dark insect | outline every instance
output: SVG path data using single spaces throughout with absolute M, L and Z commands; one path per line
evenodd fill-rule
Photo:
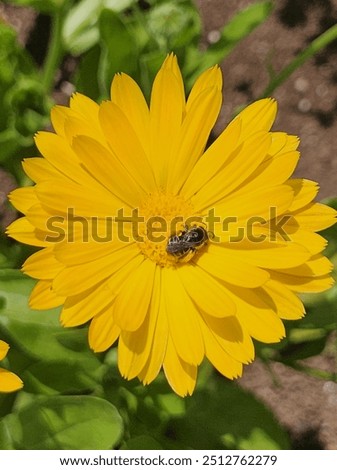
M 166 249 L 167 253 L 171 254 L 177 258 L 183 258 L 190 254 L 191 258 L 196 251 L 206 244 L 209 238 L 207 231 L 203 227 L 199 226 L 194 226 L 190 228 L 187 228 L 178 235 L 173 235 L 169 238 L 168 243 Z

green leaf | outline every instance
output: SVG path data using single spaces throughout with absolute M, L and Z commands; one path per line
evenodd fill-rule
M 14 129 L 7 129 L 0 133 L 0 146 L 1 150 L 0 155 L 0 162 L 5 166 L 4 164 L 9 157 L 15 153 L 20 147 L 20 141 L 21 137 L 19 133 Z
M 22 79 L 24 76 L 28 76 L 34 74 L 35 70 L 31 59 L 25 50 L 21 47 L 17 41 L 17 36 L 15 31 L 11 27 L 4 23 L 0 23 L 0 60 L 1 64 L 0 71 L 0 99 L 2 107 L 4 101 L 7 100 L 6 106 L 8 106 L 7 92 L 13 88 L 18 88 L 17 84 L 18 78 Z M 3 109 L 0 115 L 0 130 L 7 129 L 6 122 L 7 124 L 8 116 Z
M 111 81 L 115 73 L 120 72 L 127 73 L 135 78 L 138 67 L 138 46 L 131 32 L 128 28 L 126 23 L 121 16 L 110 10 L 105 9 L 101 14 L 100 23 L 100 32 L 103 52 L 100 67 L 99 76 L 105 90 L 109 90 Z
M 12 112 L 13 125 L 20 135 L 25 137 L 30 146 L 33 141 L 33 134 L 40 128 L 46 127 L 49 122 L 49 112 L 54 102 L 45 95 L 45 91 L 42 85 L 40 78 L 36 76 L 22 76 L 16 80 L 16 84 L 7 93 L 5 103 Z
M 120 440 L 123 432 L 123 425 L 121 417 L 115 407 L 107 401 L 100 398 L 87 396 L 58 396 L 37 400 L 14 413 L 7 415 L 0 423 L 0 448 L 4 449 L 37 450 L 78 450 L 87 449 L 102 450 L 114 448 Z
M 0 396 L 0 421 L 3 416 L 4 416 L 10 413 L 12 409 L 15 402 L 16 394 L 14 393 L 4 394 L 6 393 L 1 393 Z M 0 435 L 0 444 L 1 442 L 1 433 Z
M 0 118 L 0 163 L 18 177 L 19 172 L 18 165 L 18 151 L 21 147 L 28 148 L 33 144 L 33 134 L 40 128 L 46 126 L 49 121 L 48 115 L 51 104 L 51 99 L 45 96 L 38 71 L 30 55 L 18 42 L 16 32 L 8 25 L 0 23 L 0 105 L 1 109 Z
M 122 450 L 162 450 L 163 448 L 161 444 L 152 437 L 150 436 L 145 435 L 141 435 L 134 438 L 130 439 L 122 446 L 121 447 Z
M 76 86 L 77 91 L 84 94 L 92 99 L 96 101 L 100 101 L 101 95 L 100 89 L 98 81 L 97 72 L 99 65 L 101 52 L 100 48 L 97 44 L 83 56 L 78 67 L 75 80 Z
M 23 378 L 27 390 L 42 393 L 69 392 L 73 393 L 95 388 L 103 373 L 103 369 L 97 355 L 90 351 L 87 342 L 87 329 L 64 329 L 59 323 L 59 310 L 41 311 L 35 311 L 28 308 L 28 297 L 35 282 L 14 270 L 0 270 L 0 330 L 7 339 L 11 346 L 10 364 L 12 368 Z
M 143 54 L 140 58 L 140 72 L 141 78 L 140 80 L 142 85 L 141 87 L 145 97 L 149 100 L 151 92 L 152 84 L 154 80 L 155 76 L 163 62 L 166 56 L 166 52 L 158 51 L 154 51 L 146 54 Z
M 81 0 L 70 9 L 65 19 L 62 34 L 63 44 L 66 50 L 74 55 L 78 55 L 82 54 L 90 49 L 98 43 L 100 38 L 100 33 L 98 25 L 101 13 L 105 9 L 119 13 L 135 4 L 135 0 Z
M 249 393 L 241 389 L 233 383 L 215 379 L 210 382 L 209 390 L 195 393 L 188 401 L 188 409 L 184 419 L 177 419 L 171 423 L 170 428 L 180 443 L 193 449 L 240 449 L 244 450 L 265 449 L 289 449 L 288 436 L 278 423 L 276 419 L 266 407 Z
M 79 55 L 89 49 L 99 41 L 99 32 L 97 24 L 102 7 L 102 0 L 82 0 L 73 7 L 69 12 L 64 21 L 62 34 L 63 44 L 67 51 L 75 55 Z
M 310 357 L 316 356 L 322 353 L 326 345 L 327 337 L 326 335 L 322 337 L 317 339 L 304 342 L 289 343 L 287 347 L 281 350 L 277 359 L 279 361 L 290 365 L 291 367 L 290 361 L 294 361 L 306 359 Z

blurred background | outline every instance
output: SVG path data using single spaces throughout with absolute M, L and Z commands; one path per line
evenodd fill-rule
M 0 222 L 2 229 L 0 237 L 0 294 L 6 297 L 8 272 L 18 268 L 32 250 L 9 241 L 3 235 L 4 229 L 17 215 L 6 201 L 7 193 L 19 185 L 31 184 L 21 170 L 21 158 L 35 155 L 32 137 L 38 129 L 50 129 L 49 110 L 54 103 L 67 104 L 72 93 L 77 90 L 99 101 L 107 97 L 113 73 L 123 71 L 136 78 L 148 98 L 153 77 L 167 52 L 173 51 L 177 54 L 188 89 L 200 71 L 218 62 L 221 66 L 224 78 L 223 107 L 212 137 L 217 136 L 240 108 L 263 96 L 274 96 L 278 102 L 279 111 L 274 129 L 300 136 L 301 159 L 294 176 L 318 181 L 321 188 L 318 200 L 329 198 L 329 203 L 336 208 L 337 184 L 337 0 L 279 0 L 275 1 L 227 0 L 146 0 L 14 0 L 0 3 Z M 183 402 L 172 396 L 162 383 L 149 387 L 148 398 L 136 383 L 126 384 L 102 369 L 105 398 L 117 407 L 124 418 L 128 413 L 128 438 L 124 437 L 119 445 L 125 448 L 183 447 L 206 448 L 244 448 L 337 449 L 337 336 L 337 291 L 335 287 L 326 294 L 305 297 L 308 314 L 305 319 L 288 325 L 288 337 L 278 346 L 257 345 L 258 360 L 245 368 L 244 376 L 233 385 L 224 379 L 215 378 L 216 385 L 209 397 L 218 402 L 199 412 L 205 396 L 202 384 L 212 371 L 201 374 L 200 393 Z M 47 386 L 54 391 L 38 388 L 46 369 L 28 372 L 24 334 L 8 323 L 8 315 L 0 302 L 0 338 L 11 339 L 12 349 L 19 351 L 13 360 L 13 367 L 24 377 L 26 394 L 51 395 L 85 394 L 96 387 L 89 381 L 72 383 L 70 388 L 49 382 Z M 336 260 L 337 232 L 333 227 L 325 233 L 330 240 L 329 257 Z M 13 414 L 14 399 L 0 399 L 0 416 Z M 24 279 L 13 276 L 12 291 L 29 292 Z M 155 441 L 148 436 L 153 425 L 162 431 L 162 438 Z M 203 433 L 207 419 L 209 439 L 194 433 L 197 425 Z M 102 365 L 110 366 L 114 360 L 111 356 L 100 358 Z M 138 404 L 133 411 L 130 395 L 137 396 Z M 123 390 L 117 401 L 112 389 Z

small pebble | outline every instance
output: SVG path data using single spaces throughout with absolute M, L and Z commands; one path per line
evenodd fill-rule
M 331 381 L 324 383 L 323 387 L 323 392 L 326 394 L 328 403 L 331 405 L 337 405 L 337 384 Z
M 60 87 L 60 88 L 63 93 L 69 96 L 71 96 L 75 89 L 74 85 L 67 81 L 63 81 Z
M 307 91 L 309 88 L 309 84 L 308 80 L 302 77 L 300 77 L 296 79 L 294 83 L 294 87 L 297 91 L 302 92 L 302 93 Z
M 299 111 L 300 111 L 304 113 L 310 111 L 311 107 L 311 103 L 309 99 L 305 98 L 304 98 L 299 101 L 298 106 Z
M 325 84 L 321 84 L 317 86 L 315 90 L 316 94 L 320 97 L 323 97 L 327 95 L 329 91 L 327 86 Z
M 210 44 L 214 44 L 218 42 L 220 40 L 221 36 L 221 35 L 220 31 L 216 30 L 213 30 L 209 32 L 207 36 L 207 39 Z

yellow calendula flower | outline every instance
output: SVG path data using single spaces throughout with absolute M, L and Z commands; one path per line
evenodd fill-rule
M 196 383 L 198 366 L 205 357 L 226 377 L 235 378 L 241 375 L 243 366 L 254 359 L 253 338 L 266 343 L 278 342 L 286 334 L 282 320 L 300 319 L 305 313 L 297 292 L 321 292 L 332 285 L 331 263 L 321 254 L 327 243 L 317 232 L 335 223 L 335 210 L 313 201 L 319 188 L 316 183 L 302 179 L 290 179 L 299 158 L 297 137 L 270 130 L 276 115 L 276 102 L 271 99 L 263 99 L 249 106 L 237 116 L 206 151 L 205 146 L 220 109 L 222 100 L 222 76 L 217 66 L 205 71 L 198 79 L 186 101 L 183 81 L 175 55 L 169 55 L 155 78 L 149 107 L 136 83 L 126 74 L 116 74 L 111 85 L 111 100 L 98 105 L 78 92 L 71 98 L 70 107 L 55 106 L 51 116 L 55 133 L 41 132 L 36 135 L 36 144 L 43 157 L 24 160 L 24 170 L 36 185 L 15 190 L 10 197 L 15 207 L 25 215 L 8 227 L 8 234 L 19 241 L 42 248 L 25 262 L 23 271 L 39 281 L 31 294 L 30 304 L 33 309 L 45 309 L 62 305 L 61 322 L 66 328 L 89 323 L 89 343 L 94 352 L 105 351 L 118 340 L 118 364 L 121 374 L 128 379 L 137 377 L 145 384 L 152 382 L 162 368 L 173 391 L 182 396 L 192 393 Z
M 0 393 L 7 393 L 16 391 L 22 388 L 23 384 L 20 378 L 15 374 L 5 369 L 0 368 Z M 5 358 L 9 349 L 9 345 L 0 339 L 0 361 Z

